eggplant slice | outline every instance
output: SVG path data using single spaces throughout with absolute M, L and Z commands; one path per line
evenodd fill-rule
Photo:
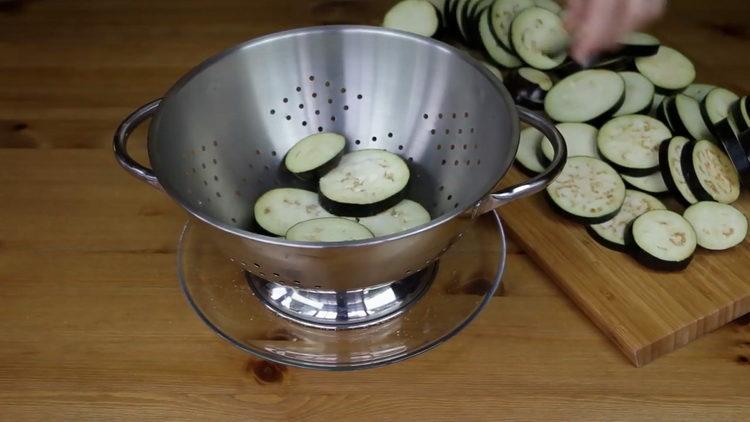
M 618 213 L 611 219 L 603 223 L 587 226 L 588 231 L 594 239 L 604 246 L 614 250 L 626 252 L 625 235 L 626 231 L 631 223 L 639 216 L 651 210 L 666 209 L 666 206 L 658 199 L 648 194 L 639 191 L 631 190 L 626 190 L 626 196 L 622 207 Z
M 548 199 L 555 209 L 563 215 L 576 221 L 587 224 L 595 224 L 602 223 L 612 218 L 618 213 L 624 202 L 626 189 L 622 180 L 615 170 L 605 162 L 589 157 L 578 156 L 569 158 L 559 176 L 546 189 Z
M 733 247 L 743 242 L 747 235 L 748 227 L 748 220 L 744 214 L 730 205 L 709 201 L 697 203 L 686 209 L 683 215 L 686 220 L 690 222 L 696 232 L 698 245 L 708 250 L 725 250 Z
M 303 179 L 307 180 L 322 176 L 335 166 L 346 146 L 346 141 L 343 136 L 335 133 L 324 132 L 315 134 L 304 138 L 298 142 L 289 150 L 284 159 L 284 167 L 291 173 Z
M 682 153 L 682 169 L 688 184 L 699 200 L 706 201 L 714 201 L 728 204 L 734 202 L 739 198 L 740 190 L 739 175 L 731 160 L 716 144 L 706 140 L 702 140 L 694 143 L 687 144 Z
M 268 191 L 258 198 L 254 205 L 254 217 L 258 226 L 267 233 L 278 236 L 284 236 L 291 227 L 301 222 L 313 219 L 333 216 L 321 207 L 316 193 L 300 189 L 290 188 L 281 188 Z
M 669 92 L 683 89 L 692 84 L 696 76 L 696 72 L 693 63 L 680 52 L 672 48 L 665 46 L 661 46 L 656 54 L 652 56 L 635 58 L 635 63 L 637 70 L 652 82 L 656 88 L 664 92 Z
M 545 111 L 553 119 L 559 122 L 566 122 L 595 123 L 607 119 L 620 108 L 625 99 L 625 82 L 621 76 L 613 71 L 596 69 L 577 72 L 561 80 L 550 90 L 545 99 Z
M 697 245 L 697 236 L 691 224 L 679 214 L 668 210 L 651 210 L 637 217 L 626 232 L 626 244 L 629 250 L 638 261 L 649 268 L 662 271 L 678 271 L 687 267 L 691 261 Z
M 309 220 L 296 224 L 287 231 L 285 238 L 293 241 L 316 242 L 339 242 L 361 240 L 372 238 L 373 234 L 364 226 L 350 219 L 335 217 L 328 217 Z
M 365 217 L 377 214 L 399 203 L 405 195 L 410 176 L 410 171 L 405 161 L 397 155 L 384 150 L 372 149 L 364 149 L 345 154 L 341 159 L 337 167 L 329 172 L 319 180 L 320 203 L 326 210 L 335 215 L 355 217 Z
M 659 158 L 660 171 L 669 190 L 680 203 L 686 207 L 699 201 L 698 200 L 688 184 L 682 169 L 682 153 L 684 148 L 693 141 L 681 136 L 677 136 L 669 140 L 664 142 L 660 145 Z
M 599 152 L 603 159 L 612 165 L 621 173 L 636 176 L 645 176 L 657 172 L 659 165 L 659 147 L 662 142 L 672 137 L 670 130 L 660 121 L 646 115 L 629 115 L 614 118 L 605 124 L 599 131 L 597 142 Z

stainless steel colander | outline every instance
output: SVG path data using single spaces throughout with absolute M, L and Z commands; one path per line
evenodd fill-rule
M 437 41 L 383 28 L 352 26 L 328 26 L 282 32 L 249 41 L 210 58 L 179 80 L 163 98 L 145 105 L 125 119 L 115 134 L 114 145 L 118 161 L 128 172 L 163 190 L 198 220 L 210 226 L 215 239 L 228 257 L 254 275 L 274 282 L 311 289 L 355 290 L 401 279 L 431 264 L 456 240 L 475 217 L 502 204 L 542 190 L 561 170 L 566 156 L 564 141 L 552 124 L 535 114 L 515 106 L 502 84 L 479 63 L 463 52 Z M 338 243 L 301 243 L 249 233 L 254 200 L 267 190 L 277 187 L 299 185 L 295 178 L 279 170 L 284 154 L 297 140 L 321 130 L 345 134 L 351 149 L 380 148 L 399 154 L 410 162 L 412 175 L 408 197 L 422 203 L 434 218 L 429 224 L 405 232 L 365 241 Z M 554 143 L 556 154 L 547 171 L 523 184 L 496 193 L 492 191 L 511 165 L 518 145 L 519 116 L 539 129 Z M 134 128 L 151 116 L 147 148 L 152 170 L 138 163 L 127 154 L 126 142 Z

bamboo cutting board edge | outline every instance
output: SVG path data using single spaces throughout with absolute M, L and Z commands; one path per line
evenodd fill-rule
M 604 322 L 598 309 L 589 306 L 578 293 L 563 281 L 559 279 L 555 271 L 551 269 L 547 262 L 535 252 L 535 245 L 524 240 L 523 236 L 516 232 L 510 224 L 506 224 L 506 230 L 508 234 L 526 253 L 540 267 L 554 280 L 556 284 L 603 333 L 608 338 L 615 344 L 636 367 L 641 367 L 657 358 L 686 345 L 701 336 L 717 329 L 750 311 L 750 295 L 726 303 L 724 307 L 718 308 L 714 312 L 695 319 L 686 323 L 675 332 L 668 333 L 654 341 L 649 345 L 640 345 L 630 342 L 615 333 L 618 327 L 611 327 Z
M 540 193 L 537 197 L 526 198 L 503 207 L 500 212 L 506 222 L 508 233 L 596 325 L 626 356 L 636 367 L 640 367 L 663 355 L 675 350 L 741 316 L 750 311 L 750 281 L 730 266 L 722 268 L 727 262 L 737 262 L 750 254 L 750 244 L 747 240 L 733 252 L 719 252 L 719 258 L 710 258 L 717 252 L 698 251 L 695 262 L 683 273 L 656 274 L 640 266 L 629 256 L 601 247 L 587 234 L 584 226 L 564 219 L 549 208 Z M 526 178 L 514 167 L 506 177 L 502 184 L 517 182 Z M 576 258 L 595 263 L 590 267 L 571 271 L 572 261 Z M 750 207 L 750 197 L 744 195 L 738 207 L 747 214 Z M 571 236 L 570 243 L 560 248 L 560 236 Z M 683 283 L 680 277 L 692 279 Z M 706 286 L 703 279 L 714 284 Z M 643 313 L 654 314 L 644 318 Z M 608 263 L 616 268 L 610 270 Z

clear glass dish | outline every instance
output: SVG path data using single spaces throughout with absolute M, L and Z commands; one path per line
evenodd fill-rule
M 306 326 L 282 317 L 255 294 L 243 270 L 227 258 L 212 244 L 203 225 L 190 222 L 185 225 L 178 245 L 178 277 L 185 296 L 198 315 L 212 330 L 235 346 L 260 358 L 281 364 L 312 369 L 347 370 L 377 367 L 398 362 L 428 351 L 457 334 L 475 318 L 500 286 L 505 263 L 506 249 L 504 233 L 497 213 L 490 213 L 477 219 L 461 240 L 455 243 L 440 259 L 429 287 L 421 296 L 398 314 L 379 324 L 353 329 L 325 329 Z

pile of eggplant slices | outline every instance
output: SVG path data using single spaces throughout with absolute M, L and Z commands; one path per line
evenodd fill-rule
M 605 247 L 632 254 L 642 264 L 662 272 L 686 269 L 697 247 L 723 251 L 744 242 L 749 224 L 745 215 L 731 205 L 740 197 L 741 183 L 750 187 L 750 101 L 724 88 L 695 82 L 696 72 L 693 63 L 679 51 L 661 44 L 657 38 L 647 33 L 632 33 L 621 41 L 618 49 L 585 68 L 567 57 L 568 35 L 563 27 L 562 7 L 552 0 L 404 0 L 389 9 L 382 25 L 431 37 L 442 37 L 471 51 L 501 80 L 518 104 L 544 112 L 564 136 L 568 150 L 568 161 L 559 177 L 545 191 L 549 204 L 562 215 L 585 225 L 589 234 Z M 515 163 L 528 174 L 540 173 L 553 157 L 553 146 L 537 129 L 528 126 L 522 132 Z M 681 205 L 680 212 L 670 209 L 662 200 L 671 196 Z

